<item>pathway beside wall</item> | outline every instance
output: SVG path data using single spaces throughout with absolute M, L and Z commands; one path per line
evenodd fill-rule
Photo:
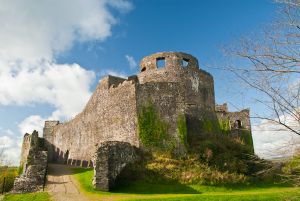
M 68 166 L 64 165 L 54 164 L 49 164 L 48 175 L 48 179 L 46 187 L 46 191 L 51 195 L 54 201 L 87 201 L 90 199 L 87 199 L 85 195 L 80 192 L 78 184 L 75 180 L 72 175 L 73 174 Z

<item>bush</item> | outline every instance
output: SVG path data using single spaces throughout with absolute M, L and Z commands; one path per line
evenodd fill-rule
M 300 150 L 299 150 L 294 154 L 293 158 L 286 162 L 285 163 L 282 169 L 283 175 L 282 173 L 283 177 L 282 179 L 286 182 L 288 182 L 292 183 L 297 186 L 300 186 Z
M 210 166 L 214 167 L 220 170 L 220 171 L 224 171 L 235 172 L 248 175 L 252 173 L 253 168 L 248 167 L 251 160 L 252 150 L 250 147 L 245 145 L 234 139 L 229 136 L 221 135 L 209 134 L 207 135 L 203 135 L 198 137 L 199 142 L 197 146 L 190 150 L 191 152 L 199 154 L 199 158 L 202 162 L 206 162 Z
M 228 172 L 228 171 L 223 172 L 216 169 L 208 166 L 208 164 L 199 161 L 198 155 L 194 154 L 188 154 L 184 157 L 175 159 L 171 157 L 167 154 L 155 153 L 151 154 L 144 154 L 144 155 L 140 161 L 127 167 L 118 178 L 121 183 L 129 181 L 138 180 L 142 180 L 143 182 L 155 184 L 172 184 L 176 183 L 187 184 L 199 184 L 214 185 L 231 184 L 235 184 L 246 183 L 247 177 L 242 174 Z
M 0 191 L 1 193 L 3 189 L 3 185 L 4 179 L 5 177 L 5 182 L 4 189 L 5 187 L 4 191 L 6 192 L 10 191 L 13 187 L 15 178 L 17 175 L 17 168 L 7 167 L 0 169 Z

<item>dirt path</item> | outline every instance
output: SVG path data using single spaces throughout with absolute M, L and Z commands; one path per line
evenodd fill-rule
M 81 193 L 79 189 L 78 184 L 74 179 L 72 175 L 72 173 L 69 167 L 65 165 L 53 164 L 49 164 L 48 174 L 48 178 L 46 186 L 46 191 L 53 197 L 54 201 L 88 201 L 88 200 L 85 195 Z

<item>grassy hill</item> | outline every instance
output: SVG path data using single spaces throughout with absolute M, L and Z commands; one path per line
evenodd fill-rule
M 137 181 L 129 181 L 120 186 L 112 192 L 102 192 L 94 189 L 90 181 L 93 176 L 93 169 L 88 169 L 77 168 L 73 169 L 76 178 L 80 184 L 81 191 L 85 193 L 89 197 L 98 198 L 98 200 L 105 200 L 109 198 L 111 200 L 162 200 L 185 201 L 208 200 L 212 201 L 216 200 L 220 201 L 237 200 L 269 200 L 300 200 L 300 189 L 289 185 L 277 184 L 271 184 L 259 183 L 255 184 L 233 185 L 212 186 L 197 184 L 185 185 L 178 183 L 159 184 L 136 180 Z

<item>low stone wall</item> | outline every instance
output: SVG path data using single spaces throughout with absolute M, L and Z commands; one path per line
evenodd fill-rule
M 125 142 L 113 141 L 107 141 L 100 144 L 94 157 L 94 173 L 93 184 L 97 190 L 108 191 L 112 189 L 115 185 L 116 178 L 127 165 L 137 160 L 137 155 L 136 148 L 129 143 Z

